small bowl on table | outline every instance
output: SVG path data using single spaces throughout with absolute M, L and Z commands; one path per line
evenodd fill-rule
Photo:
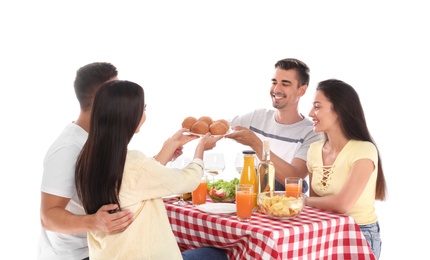
M 208 190 L 208 195 L 212 202 L 217 203 L 234 203 L 235 201 L 235 194 L 231 194 L 228 196 L 224 196 L 227 194 L 222 194 L 223 191 L 221 189 L 221 194 L 217 194 L 216 191 L 217 190 L 210 189 L 212 190 Z
M 272 218 L 279 219 L 292 219 L 298 216 L 301 212 L 304 207 L 305 203 L 306 195 L 302 193 L 298 198 L 294 197 L 286 197 L 285 191 L 271 191 L 258 194 L 258 203 L 261 212 Z
M 234 203 L 235 201 L 235 186 L 240 183 L 238 178 L 234 178 L 233 180 L 225 180 L 221 179 L 213 182 L 209 182 L 207 186 L 207 192 L 210 199 L 215 203 Z
M 235 203 L 235 199 L 233 198 L 229 198 L 221 199 L 214 197 L 212 197 L 210 196 L 211 201 L 215 203 Z

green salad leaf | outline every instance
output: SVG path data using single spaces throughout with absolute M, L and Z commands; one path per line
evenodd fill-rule
M 209 182 L 207 186 L 208 192 L 208 193 L 212 199 L 216 201 L 231 200 L 235 201 L 235 186 L 240 183 L 238 178 L 234 178 L 233 180 L 229 181 L 223 180 L 221 179 L 214 182 Z

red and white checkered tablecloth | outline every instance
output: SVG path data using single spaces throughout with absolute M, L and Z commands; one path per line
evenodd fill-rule
M 240 260 L 247 259 L 262 259 L 266 260 L 279 259 L 306 259 L 315 260 L 319 259 L 328 260 L 357 259 L 376 259 L 359 228 L 351 216 L 336 214 L 309 207 L 305 207 L 299 216 L 291 220 L 278 220 L 269 218 L 258 212 L 253 213 L 251 222 L 241 222 L 237 220 L 235 214 L 227 215 L 212 215 L 201 211 L 191 205 L 183 206 L 172 204 L 172 201 L 166 201 L 166 207 L 169 219 L 178 244 L 181 250 L 185 250 L 205 246 L 212 246 L 226 249 L 230 259 L 236 259 Z

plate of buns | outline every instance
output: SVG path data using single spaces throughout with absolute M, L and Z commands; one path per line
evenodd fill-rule
M 190 134 L 202 136 L 206 135 L 209 132 L 211 135 L 218 136 L 222 135 L 223 136 L 232 132 L 232 130 L 227 120 L 223 119 L 214 120 L 208 116 L 203 116 L 198 118 L 191 116 L 184 118 L 182 123 L 182 127 L 191 130 L 186 134 Z

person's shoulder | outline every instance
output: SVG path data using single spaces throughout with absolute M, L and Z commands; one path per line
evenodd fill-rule
M 88 137 L 88 133 L 82 128 L 78 125 L 74 123 L 69 123 L 63 130 L 60 134 L 59 137 L 61 137 L 65 139 L 69 139 L 68 138 L 73 140 L 76 139 L 80 139 L 84 138 L 85 139 Z
M 275 115 L 276 111 L 272 109 L 262 108 L 257 108 L 255 109 L 250 111 L 244 114 L 238 115 L 233 118 L 227 121 L 231 124 L 240 120 L 264 118 L 270 117 Z
M 239 125 L 249 127 L 249 125 L 257 123 L 263 123 L 262 119 L 274 118 L 275 114 L 275 111 L 273 110 L 268 109 L 264 108 L 257 108 L 244 114 L 238 115 L 228 120 L 229 124 L 233 126 Z
M 377 150 L 376 146 L 371 142 L 370 141 L 354 140 L 350 140 L 351 146 L 354 149 L 360 150 L 371 151 L 376 152 Z
M 138 150 L 128 150 L 127 153 L 126 157 L 125 166 L 128 170 L 126 171 L 131 172 L 138 172 L 140 168 L 144 167 L 144 165 L 148 165 L 148 164 L 151 159 L 153 160 L 153 158 L 152 157 L 148 157 L 142 152 Z
M 321 149 L 324 144 L 326 142 L 322 140 L 320 141 L 316 141 L 310 144 L 310 147 L 316 148 L 320 147 Z
M 136 161 L 137 160 L 142 161 L 154 159 L 151 157 L 149 157 L 145 155 L 142 151 L 138 150 L 128 150 L 127 153 L 127 159 L 130 160 Z
M 376 147 L 372 142 L 368 141 L 356 140 L 352 139 L 351 141 L 350 139 L 351 144 L 355 146 L 364 147 Z
M 142 158 L 140 159 L 146 158 L 145 154 L 142 151 L 138 150 L 128 150 L 127 153 L 127 157 L 130 158 Z
M 298 124 L 309 127 L 312 127 L 313 129 L 313 121 L 309 118 L 306 117 L 302 115 L 303 119 L 304 120 L 299 121 Z
M 324 135 L 322 133 L 318 133 L 314 131 L 314 128 L 313 121 L 308 118 L 304 117 L 302 118 L 304 119 L 296 123 L 296 126 L 303 129 L 304 132 L 308 132 L 307 133 L 308 138 L 316 138 L 316 140 L 323 140 Z
M 76 147 L 80 150 L 85 142 L 88 136 L 88 134 L 85 130 L 73 123 L 69 123 L 57 137 L 51 145 L 48 152 L 52 150 L 57 150 L 61 148 L 72 147 Z
M 267 117 L 268 116 L 275 115 L 276 111 L 277 110 L 272 109 L 262 108 L 258 108 L 254 109 L 252 113 L 255 115 L 263 115 Z

